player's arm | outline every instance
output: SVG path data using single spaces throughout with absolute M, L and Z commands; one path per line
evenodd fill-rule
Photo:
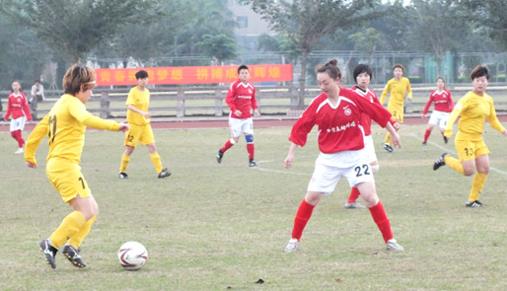
M 385 101 L 387 95 L 390 90 L 391 82 L 392 81 L 388 81 L 381 94 L 380 100 L 380 104 L 383 105 Z
M 28 137 L 25 145 L 24 158 L 26 162 L 29 167 L 34 168 L 37 166 L 36 156 L 36 152 L 41 141 L 47 135 L 49 128 L 48 122 L 49 118 L 49 114 L 47 114 L 37 125 L 32 131 Z
M 241 111 L 237 109 L 235 102 L 236 99 L 235 84 L 234 82 L 230 87 L 227 93 L 225 101 L 226 101 L 226 103 L 229 107 L 231 112 L 239 116 L 241 116 Z
M 135 106 L 135 97 L 133 92 L 135 91 L 131 90 L 130 91 L 128 95 L 126 104 L 127 106 L 127 110 L 129 110 L 138 114 L 139 114 L 145 118 L 149 118 L 149 112 L 146 112 L 140 109 Z
M 258 108 L 258 104 L 256 98 L 256 89 L 254 88 L 253 90 L 251 102 L 252 102 L 252 109 L 254 110 L 254 114 L 257 116 L 260 116 L 260 113 Z
M 449 104 L 449 108 L 451 111 L 454 107 L 454 102 L 452 97 L 452 93 L 450 91 L 446 91 L 448 92 Z
M 410 101 L 411 100 L 413 99 L 413 95 L 411 94 L 413 94 L 411 84 L 409 79 L 407 78 L 405 78 L 407 85 L 406 83 L 407 93 L 407 97 Z
M 76 102 L 72 102 L 69 106 L 69 113 L 79 122 L 83 124 L 88 127 L 103 130 L 118 131 L 123 130 L 124 125 L 112 120 L 106 120 L 93 115 L 87 111 L 84 105 Z
M 433 101 L 433 94 L 432 96 L 430 92 L 430 97 L 425 106 L 422 113 L 422 117 L 426 117 L 426 116 L 431 105 Z
M 454 124 L 458 118 L 461 114 L 465 105 L 463 100 L 465 99 L 461 98 L 458 102 L 452 111 L 447 122 L 446 128 L 444 130 L 444 136 L 449 137 L 451 137 L 453 132 L 453 128 Z
M 11 97 L 8 98 L 7 108 L 6 112 L 4 116 L 4 120 L 8 121 L 11 114 L 12 114 L 11 105 L 12 101 L 11 103 Z
M 503 126 L 498 119 L 496 112 L 496 111 L 493 100 L 491 98 L 490 103 L 490 112 L 488 120 L 491 126 L 502 134 L 507 135 L 506 129 Z
M 28 102 L 26 97 L 24 97 L 23 103 L 22 107 L 23 105 L 23 110 L 25 114 L 25 115 L 27 118 L 27 120 L 32 120 L 32 117 L 31 112 L 29 107 Z

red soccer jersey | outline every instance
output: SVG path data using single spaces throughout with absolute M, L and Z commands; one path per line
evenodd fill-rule
M 15 93 L 11 93 L 8 98 L 8 102 L 6 114 L 5 113 L 4 119 L 7 120 L 11 117 L 14 119 L 24 116 L 29 120 L 33 119 L 32 118 L 27 100 L 25 96 L 22 92 L 19 93 L 21 94 L 17 95 Z
M 365 113 L 383 127 L 390 121 L 391 115 L 388 111 L 381 106 L 371 102 L 360 96 L 351 89 L 341 88 L 336 105 L 333 105 L 329 99 L 327 93 L 323 93 L 316 97 L 293 126 L 289 139 L 292 142 L 300 146 L 304 146 L 307 140 L 307 136 L 315 124 L 318 126 L 318 142 L 319 148 L 322 153 L 333 153 L 350 150 L 359 150 L 364 148 L 363 133 L 360 127 L 361 114 Z
M 447 90 L 444 90 L 438 93 L 436 89 L 430 93 L 430 97 L 427 103 L 424 108 L 423 113 L 423 115 L 427 113 L 432 103 L 434 103 L 434 109 L 437 111 L 448 112 L 452 112 L 454 105 L 451 92 Z
M 381 105 L 376 95 L 371 89 L 367 88 L 366 91 L 361 88 L 357 86 L 353 86 L 352 88 L 356 93 L 372 103 L 377 103 L 380 107 Z M 365 136 L 367 136 L 371 135 L 372 131 L 371 130 L 371 119 L 369 115 L 365 113 L 361 113 L 361 124 L 363 127 Z
M 249 83 L 244 83 L 238 80 L 231 84 L 227 94 L 226 101 L 230 109 L 230 116 L 234 118 L 243 119 L 250 118 L 252 115 L 252 110 L 256 110 L 257 106 L 255 95 L 256 93 L 255 87 Z M 241 111 L 241 116 L 234 113 L 237 110 Z

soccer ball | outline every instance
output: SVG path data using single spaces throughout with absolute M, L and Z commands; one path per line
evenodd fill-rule
M 118 251 L 117 255 L 120 263 L 122 267 L 126 270 L 132 271 L 139 270 L 145 264 L 148 259 L 148 253 L 145 247 L 141 243 L 134 241 L 128 241 L 123 244 Z

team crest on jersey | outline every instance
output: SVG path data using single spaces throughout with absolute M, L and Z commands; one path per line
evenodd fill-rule
M 349 106 L 345 106 L 343 109 L 345 117 L 346 116 L 350 116 L 352 113 L 352 111 Z

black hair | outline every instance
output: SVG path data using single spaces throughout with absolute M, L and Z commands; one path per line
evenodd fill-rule
M 340 79 L 341 79 L 341 73 L 338 67 L 337 66 L 337 61 L 336 59 L 332 59 L 324 65 L 323 65 L 317 69 L 317 73 L 327 73 L 333 80 Z
M 354 80 L 357 84 L 357 76 L 363 73 L 367 73 L 370 77 L 370 79 L 373 79 L 373 74 L 372 70 L 368 65 L 364 64 L 359 64 L 354 68 L 353 75 Z
M 148 78 L 148 74 L 145 70 L 141 70 L 137 72 L 136 71 L 135 78 L 136 76 L 136 80 L 143 79 L 144 79 Z
M 472 71 L 470 76 L 471 80 L 473 80 L 480 77 L 486 76 L 486 77 L 489 81 L 489 71 L 487 67 L 483 65 L 477 65 Z
M 238 75 L 239 74 L 241 70 L 245 69 L 248 70 L 249 70 L 249 69 L 247 65 L 240 65 L 237 70 Z

